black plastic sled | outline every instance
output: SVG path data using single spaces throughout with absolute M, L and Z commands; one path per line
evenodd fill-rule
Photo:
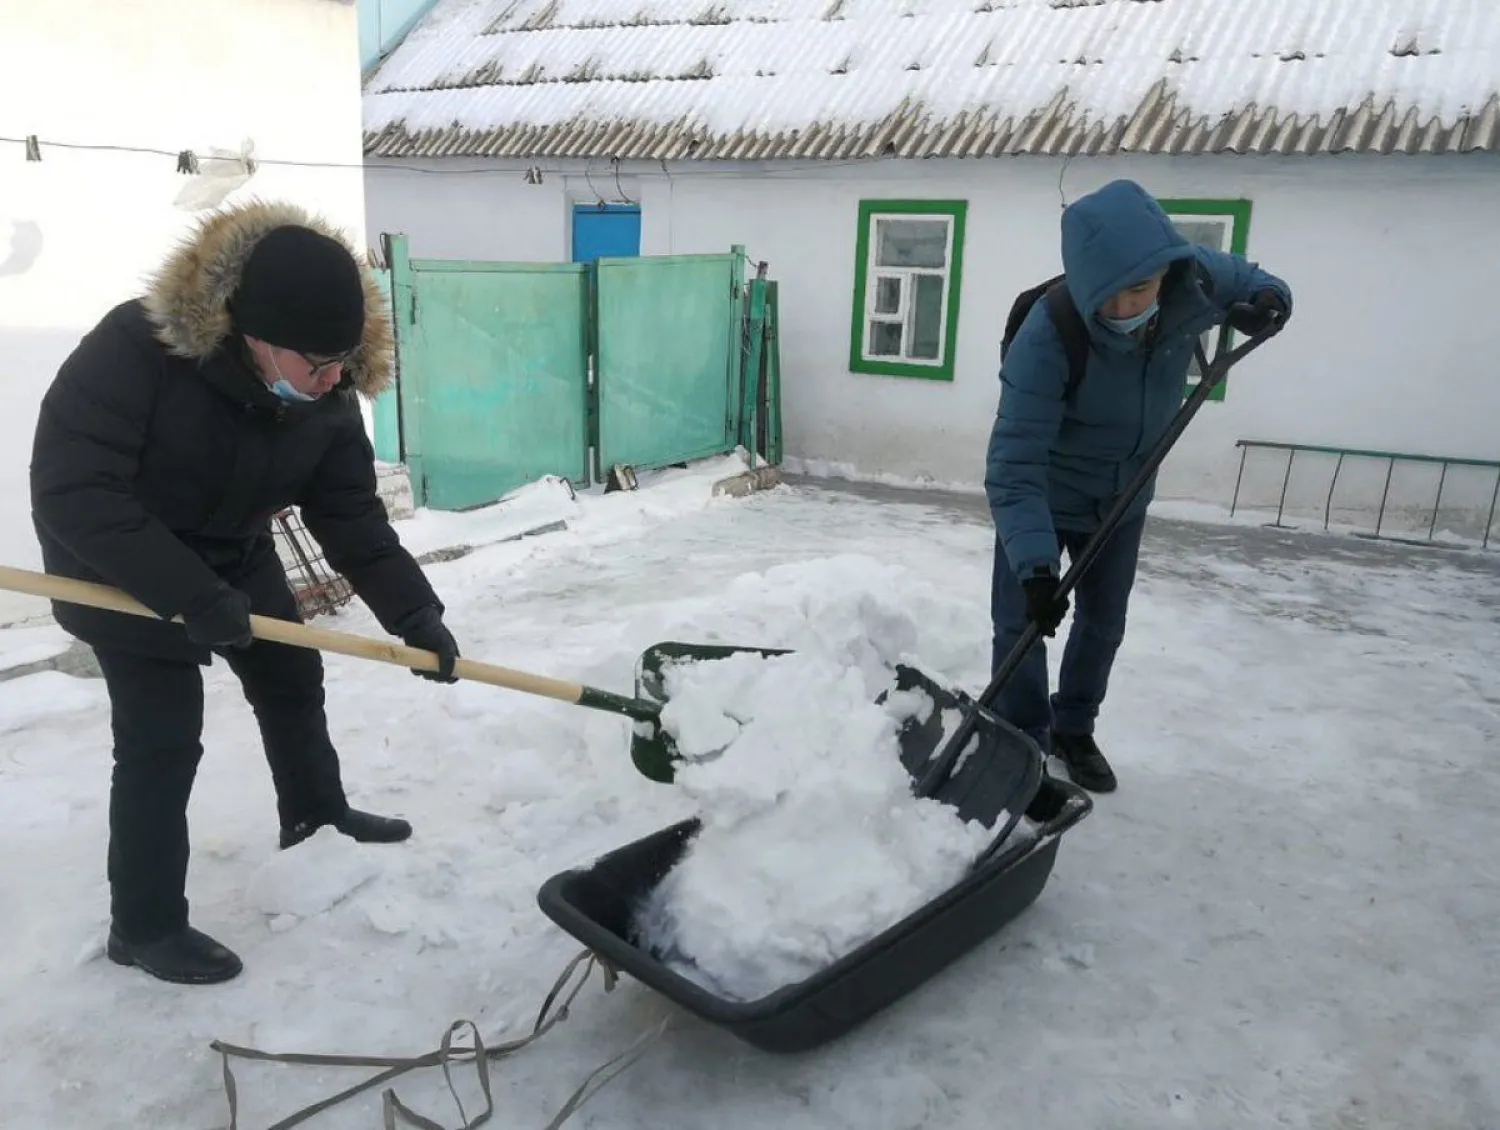
M 633 928 L 635 910 L 680 859 L 699 826 L 697 819 L 684 821 L 616 849 L 583 868 L 562 872 L 548 879 L 537 894 L 539 907 L 552 921 L 606 961 L 689 1012 L 760 1049 L 780 1053 L 805 1051 L 841 1036 L 924 983 L 1010 922 L 1038 897 L 1051 874 L 1062 834 L 1093 809 L 1089 795 L 1070 782 L 1043 776 L 1024 813 L 1038 827 L 1006 837 L 1016 821 L 1007 819 L 991 848 L 957 884 L 814 975 L 751 1002 L 720 997 L 671 969 L 660 956 L 638 946 Z M 1017 731 L 1011 733 L 1034 752 L 1037 747 Z

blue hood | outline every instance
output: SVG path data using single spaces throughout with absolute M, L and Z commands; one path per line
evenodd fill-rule
M 1178 261 L 1194 256 L 1193 247 L 1177 230 L 1155 200 L 1136 182 L 1118 179 L 1081 198 L 1066 208 L 1061 221 L 1061 251 L 1068 289 L 1085 322 L 1092 330 L 1097 309 L 1113 294 Z

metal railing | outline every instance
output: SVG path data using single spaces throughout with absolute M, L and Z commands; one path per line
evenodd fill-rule
M 1394 468 L 1398 462 L 1441 466 L 1427 538 L 1428 544 L 1433 542 L 1442 500 L 1442 493 L 1450 467 L 1468 467 L 1490 469 L 1496 471 L 1496 482 L 1492 492 L 1481 545 L 1487 549 L 1500 492 L 1500 461 L 1460 457 L 1453 457 L 1262 440 L 1240 439 L 1235 442 L 1241 453 L 1230 513 L 1232 518 L 1237 505 L 1248 451 L 1252 448 L 1287 452 L 1287 462 L 1278 503 L 1276 525 L 1281 526 L 1292 468 L 1297 455 L 1303 453 L 1338 457 L 1325 499 L 1323 528 L 1326 532 L 1330 526 L 1332 501 L 1345 458 L 1367 458 L 1387 461 L 1387 465 L 1374 534 L 1375 538 L 1381 538 Z

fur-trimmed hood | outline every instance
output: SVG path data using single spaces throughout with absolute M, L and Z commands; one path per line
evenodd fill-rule
M 156 336 L 172 353 L 202 363 L 220 349 L 233 331 L 228 306 L 250 254 L 260 238 L 277 227 L 292 224 L 304 226 L 343 243 L 358 263 L 365 293 L 365 323 L 361 342 L 344 367 L 345 382 L 371 401 L 391 384 L 393 373 L 394 336 L 384 297 L 369 268 L 344 235 L 324 218 L 291 203 L 254 201 L 220 210 L 208 217 L 172 252 L 148 282 L 143 302 Z

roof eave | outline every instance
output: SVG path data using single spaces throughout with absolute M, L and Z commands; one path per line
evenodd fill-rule
M 412 132 L 401 121 L 364 133 L 364 152 L 368 158 L 463 158 L 736 161 L 976 158 L 1004 156 L 1422 154 L 1500 152 L 1500 94 L 1477 110 L 1445 123 L 1434 117 L 1423 121 L 1414 107 L 1376 106 L 1373 100 L 1335 113 L 1327 120 L 1279 114 L 1276 108 L 1251 105 L 1212 122 L 1182 107 L 1162 89 L 1154 88 L 1134 114 L 1106 123 L 1075 117 L 1075 107 L 1059 95 L 1045 109 L 1019 120 L 969 111 L 946 120 L 932 120 L 917 106 L 905 104 L 877 124 L 817 123 L 793 131 L 713 135 L 685 120 L 674 123 L 578 120 L 548 125 L 520 124 L 489 129 L 456 126 Z

